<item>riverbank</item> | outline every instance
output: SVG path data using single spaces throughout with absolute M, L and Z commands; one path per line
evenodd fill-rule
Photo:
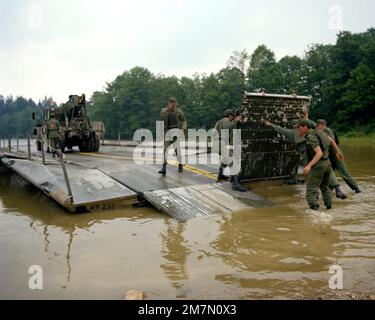
M 360 133 L 348 133 L 346 134 L 341 136 L 340 139 L 343 142 L 359 143 L 366 144 L 371 143 L 375 143 L 375 133 L 372 133 L 367 135 Z

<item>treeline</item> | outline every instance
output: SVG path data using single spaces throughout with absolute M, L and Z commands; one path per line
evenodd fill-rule
M 303 57 L 287 56 L 277 61 L 273 52 L 263 44 L 250 54 L 246 50 L 234 52 L 223 69 L 217 73 L 205 74 L 196 74 L 191 77 L 166 76 L 161 74 L 154 74 L 144 67 L 136 67 L 120 75 L 112 82 L 107 84 L 104 90 L 95 92 L 89 102 L 89 114 L 93 120 L 105 122 L 107 138 L 117 138 L 119 132 L 123 138 L 132 138 L 134 131 L 140 128 L 154 128 L 162 107 L 166 105 L 167 100 L 171 95 L 177 98 L 188 119 L 190 128 L 212 128 L 226 107 L 237 108 L 241 105 L 241 95 L 243 91 L 257 92 L 263 90 L 270 93 L 309 95 L 313 97 L 311 112 L 311 118 L 325 118 L 331 126 L 342 133 L 355 132 L 370 133 L 375 132 L 375 28 L 362 33 L 339 32 L 335 45 L 323 45 L 317 44 L 310 46 Z M 24 135 L 30 132 L 33 124 L 30 120 L 32 111 L 40 112 L 48 100 L 38 103 L 19 97 L 15 99 L 0 97 L 0 135 Z
M 303 58 L 296 56 L 287 56 L 277 61 L 273 52 L 262 44 L 250 56 L 245 50 L 233 53 L 225 67 L 217 73 L 208 74 L 196 74 L 192 77 L 169 77 L 152 73 L 146 68 L 136 67 L 120 75 L 102 91 L 94 93 L 91 100 L 92 107 L 90 113 L 94 119 L 104 121 L 106 126 L 108 136 L 114 138 L 119 134 L 131 139 L 134 131 L 140 128 L 154 128 L 161 109 L 170 95 L 176 97 L 187 116 L 190 128 L 211 128 L 227 107 L 238 108 L 241 102 L 241 94 L 244 90 L 255 92 L 263 90 L 269 93 L 274 93 L 308 95 L 314 97 L 311 112 L 312 118 L 324 118 L 341 133 L 354 132 L 370 133 L 375 131 L 375 29 L 370 29 L 365 32 L 356 34 L 345 32 L 339 34 L 335 45 L 313 45 L 309 47 Z
M 32 113 L 36 113 L 41 117 L 43 108 L 48 104 L 48 99 L 46 98 L 42 101 L 36 103 L 31 99 L 26 99 L 22 97 L 17 97 L 15 98 L 11 96 L 7 97 L 0 95 L 0 137 L 26 137 L 31 134 L 35 123 L 32 119 Z

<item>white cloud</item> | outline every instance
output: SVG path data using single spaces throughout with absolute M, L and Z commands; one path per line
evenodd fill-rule
M 142 0 L 134 1 L 112 0 L 21 0 L 9 2 L 0 0 L 0 11 L 4 12 L 0 25 L 0 93 L 29 96 L 36 100 L 50 94 L 59 102 L 66 100 L 69 94 L 84 92 L 88 95 L 104 86 L 106 81 L 112 81 L 118 74 L 137 65 L 149 68 L 152 72 L 190 76 L 196 72 L 215 72 L 224 66 L 232 51 L 247 48 L 250 52 L 263 43 L 275 51 L 278 59 L 287 54 L 302 55 L 308 44 L 315 42 L 329 43 L 335 40 L 335 30 L 329 30 L 329 7 L 333 4 L 343 5 L 344 28 L 355 31 L 362 31 L 371 26 L 372 16 L 367 6 L 375 7 L 371 0 L 359 0 L 353 3 L 348 0 L 327 1 L 323 0 L 301 2 L 296 0 L 281 1 L 277 0 Z

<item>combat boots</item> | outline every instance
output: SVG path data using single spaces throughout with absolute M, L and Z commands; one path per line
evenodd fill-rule
M 230 179 L 228 177 L 224 175 L 224 170 L 223 168 L 219 168 L 219 172 L 217 180 L 217 182 L 226 181 Z
M 335 187 L 336 191 L 336 198 L 344 200 L 348 198 L 341 190 L 339 186 Z
M 185 172 L 184 171 L 184 166 L 181 164 L 179 164 L 178 168 L 178 172 L 181 173 Z
M 248 190 L 242 187 L 239 181 L 238 176 L 233 176 L 232 179 L 232 189 L 235 191 L 243 192 L 247 192 Z
M 158 173 L 165 176 L 167 172 L 167 165 L 165 164 L 163 164 L 162 168 Z

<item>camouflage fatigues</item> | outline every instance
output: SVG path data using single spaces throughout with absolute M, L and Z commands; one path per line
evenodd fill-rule
M 332 170 L 331 165 L 329 159 L 329 152 L 330 142 L 327 135 L 321 132 L 315 130 L 311 130 L 306 136 L 306 159 L 309 164 L 314 157 L 315 153 L 314 149 L 319 146 L 320 146 L 323 152 L 323 155 L 319 162 L 313 166 L 311 171 L 308 176 L 307 180 L 306 191 L 306 199 L 310 207 L 318 205 L 318 196 L 319 188 L 322 193 L 325 206 L 330 208 L 332 205 L 332 200 L 331 193 L 329 187 L 329 183 L 330 177 Z
M 286 138 L 288 142 L 293 143 L 295 144 L 296 148 L 296 150 L 300 153 L 301 157 L 301 163 L 304 167 L 308 164 L 306 160 L 306 142 L 305 137 L 301 137 L 297 129 L 287 129 L 271 124 L 270 127 L 274 129 L 274 130 L 282 135 Z M 330 189 L 334 189 L 340 185 L 335 174 L 333 170 L 332 170 L 330 175 L 330 179 L 329 184 Z M 315 126 L 315 124 L 311 126 Z
M 336 154 L 337 153 L 332 150 L 331 149 L 330 155 L 330 159 L 332 166 L 333 170 L 336 170 L 344 180 L 351 189 L 355 191 L 359 189 L 358 185 L 355 179 L 349 174 L 345 161 L 339 159 Z M 333 130 L 327 127 L 324 131 L 334 140 L 335 140 L 338 145 L 339 143 L 337 136 Z M 336 178 L 335 174 L 333 174 L 335 177 Z
M 60 149 L 60 142 L 61 144 L 60 135 L 60 125 L 59 121 L 54 118 L 51 118 L 47 123 L 47 136 L 50 146 L 55 150 L 50 150 L 53 152 L 54 152 Z
M 233 130 L 237 128 L 237 126 L 238 122 L 236 120 L 232 121 L 230 121 L 228 117 L 225 117 L 217 122 L 215 126 L 216 131 L 217 129 L 219 140 L 221 136 L 221 130 L 229 129 L 229 140 L 230 145 L 232 143 L 233 131 Z
M 160 121 L 164 122 L 165 133 L 173 129 L 178 129 L 186 131 L 187 129 L 187 121 L 185 116 L 182 110 L 177 107 L 172 111 L 168 111 L 168 108 L 162 108 L 160 116 Z M 174 141 L 164 141 L 164 164 L 167 165 L 167 152 L 170 146 L 173 145 L 179 164 L 183 164 L 182 163 L 181 147 L 179 142 L 175 136 Z
M 227 159 L 226 156 L 230 157 L 231 159 L 233 155 L 233 151 L 231 147 L 231 146 L 233 142 L 233 130 L 237 128 L 237 126 L 238 122 L 236 120 L 232 121 L 227 117 L 225 117 L 217 122 L 215 126 L 215 127 L 217 134 L 214 138 L 215 139 L 214 144 L 215 142 L 218 146 L 219 154 L 221 157 L 221 163 L 220 168 L 224 169 L 228 164 L 230 159 Z M 229 143 L 224 146 L 221 145 L 221 130 L 225 130 L 225 129 L 229 130 Z M 222 151 L 222 147 L 229 149 L 226 153 L 228 155 L 224 155 Z

